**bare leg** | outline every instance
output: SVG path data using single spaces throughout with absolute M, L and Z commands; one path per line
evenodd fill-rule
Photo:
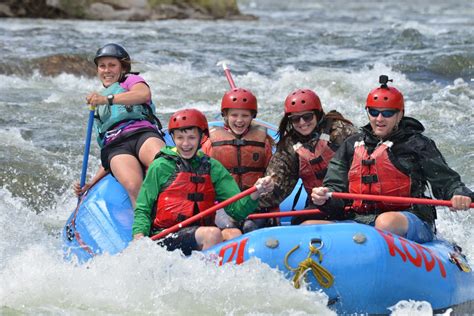
M 156 155 L 161 149 L 161 148 L 165 146 L 165 143 L 160 139 L 156 137 L 151 137 L 146 140 L 141 147 L 139 151 L 139 158 L 142 164 L 148 167 L 154 159 Z
M 227 229 L 223 229 L 222 232 L 223 240 L 226 241 L 237 237 L 242 235 L 242 232 L 237 228 L 225 228 Z
M 202 248 L 199 250 L 204 250 L 209 248 L 223 241 L 223 239 L 221 231 L 218 227 L 204 226 L 198 228 L 195 233 L 195 237 L 199 247 Z
M 126 154 L 121 154 L 113 157 L 110 162 L 110 167 L 113 174 L 117 181 L 121 183 L 127 191 L 129 196 L 132 203 L 134 209 L 136 201 L 143 179 L 143 173 L 142 168 L 138 160 L 134 156 Z
M 385 230 L 397 235 L 401 236 L 405 236 L 408 230 L 408 220 L 402 213 L 398 212 L 386 212 L 378 216 L 375 222 L 375 227 L 380 229 Z
M 322 220 L 307 220 L 303 222 L 299 225 L 305 225 L 322 224 L 328 224 L 333 223 L 332 221 Z

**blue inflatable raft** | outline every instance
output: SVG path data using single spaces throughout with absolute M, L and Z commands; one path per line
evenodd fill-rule
M 301 226 L 284 226 L 261 229 L 223 243 L 204 252 L 217 257 L 220 265 L 231 262 L 241 264 L 252 258 L 257 258 L 271 267 L 281 270 L 298 288 L 303 282 L 312 290 L 325 292 L 329 299 L 329 305 L 338 313 L 350 313 L 387 314 L 391 312 L 388 308 L 403 300 L 425 301 L 430 303 L 434 311 L 442 312 L 451 307 L 456 314 L 474 312 L 474 275 L 460 249 L 445 241 L 439 240 L 423 244 L 419 244 L 363 224 L 342 222 L 336 224 Z
M 94 256 L 105 252 L 111 254 L 117 253 L 124 249 L 131 240 L 131 228 L 133 221 L 133 210 L 127 192 L 111 175 L 107 175 L 91 188 L 82 198 L 79 204 L 68 219 L 63 231 L 64 249 L 67 258 L 74 256 L 81 262 L 87 261 Z M 295 209 L 304 209 L 307 197 L 305 190 L 301 190 L 298 200 L 295 202 L 295 196 L 301 185 L 300 179 L 292 194 L 280 204 L 280 210 L 285 211 L 291 210 L 295 203 Z M 269 135 L 277 140 L 276 126 L 256 119 L 255 123 L 266 127 Z M 173 144 L 173 140 L 168 133 L 165 133 L 165 140 L 167 144 Z M 209 126 L 222 126 L 223 122 L 210 122 Z M 288 224 L 290 219 L 284 217 L 281 222 Z
M 423 244 L 418 244 L 368 226 L 354 223 L 339 223 L 324 225 L 300 226 L 284 226 L 261 229 L 223 243 L 204 252 L 218 259 L 220 264 L 231 263 L 242 264 L 252 258 L 256 258 L 272 267 L 281 270 L 296 287 L 307 286 L 312 290 L 325 292 L 333 309 L 339 313 L 355 313 L 386 314 L 390 312 L 388 308 L 403 300 L 428 301 L 437 313 L 451 308 L 457 313 L 474 313 L 474 275 L 459 247 L 441 240 Z M 127 192 L 112 176 L 108 175 L 90 189 L 68 219 L 62 233 L 65 257 L 83 262 L 103 253 L 115 254 L 126 248 L 132 237 L 133 210 Z M 291 209 L 298 184 L 293 193 L 280 206 L 283 211 Z M 296 209 L 303 208 L 306 195 L 303 190 Z

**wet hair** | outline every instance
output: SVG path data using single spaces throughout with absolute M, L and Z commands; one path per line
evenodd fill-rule
M 120 60 L 119 60 L 125 72 L 125 74 L 131 73 L 131 66 L 132 62 L 130 60 L 126 60 L 122 59 Z

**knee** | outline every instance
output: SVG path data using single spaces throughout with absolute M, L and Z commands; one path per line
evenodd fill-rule
M 388 212 L 382 214 L 378 216 L 375 222 L 375 227 L 382 230 L 388 231 L 401 236 L 405 235 L 408 229 L 408 222 L 406 218 L 402 213 L 396 212 Z
M 242 233 L 239 229 L 235 228 L 229 228 L 231 229 L 226 229 L 222 230 L 222 236 L 224 241 L 232 239 L 237 237 L 241 235 L 242 235 Z
M 205 238 L 204 238 L 206 242 L 205 243 L 209 245 L 214 245 L 223 241 L 223 238 L 222 233 L 220 229 L 216 227 L 206 227 L 206 231 L 204 233 Z
M 142 182 L 142 180 L 141 179 L 137 179 L 127 178 L 128 179 L 124 179 L 121 183 L 127 191 L 135 196 L 137 196 L 141 186 Z

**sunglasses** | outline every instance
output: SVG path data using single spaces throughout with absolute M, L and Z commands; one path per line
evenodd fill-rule
M 296 124 L 300 122 L 301 118 L 305 121 L 304 122 L 308 123 L 312 121 L 315 115 L 315 113 L 311 112 L 312 113 L 307 113 L 300 115 L 294 115 L 288 116 L 289 120 L 294 124 Z
M 389 118 L 393 116 L 400 111 L 396 110 L 384 110 L 382 111 L 374 109 L 368 109 L 368 112 L 370 116 L 374 117 L 378 117 L 380 113 L 385 118 Z

